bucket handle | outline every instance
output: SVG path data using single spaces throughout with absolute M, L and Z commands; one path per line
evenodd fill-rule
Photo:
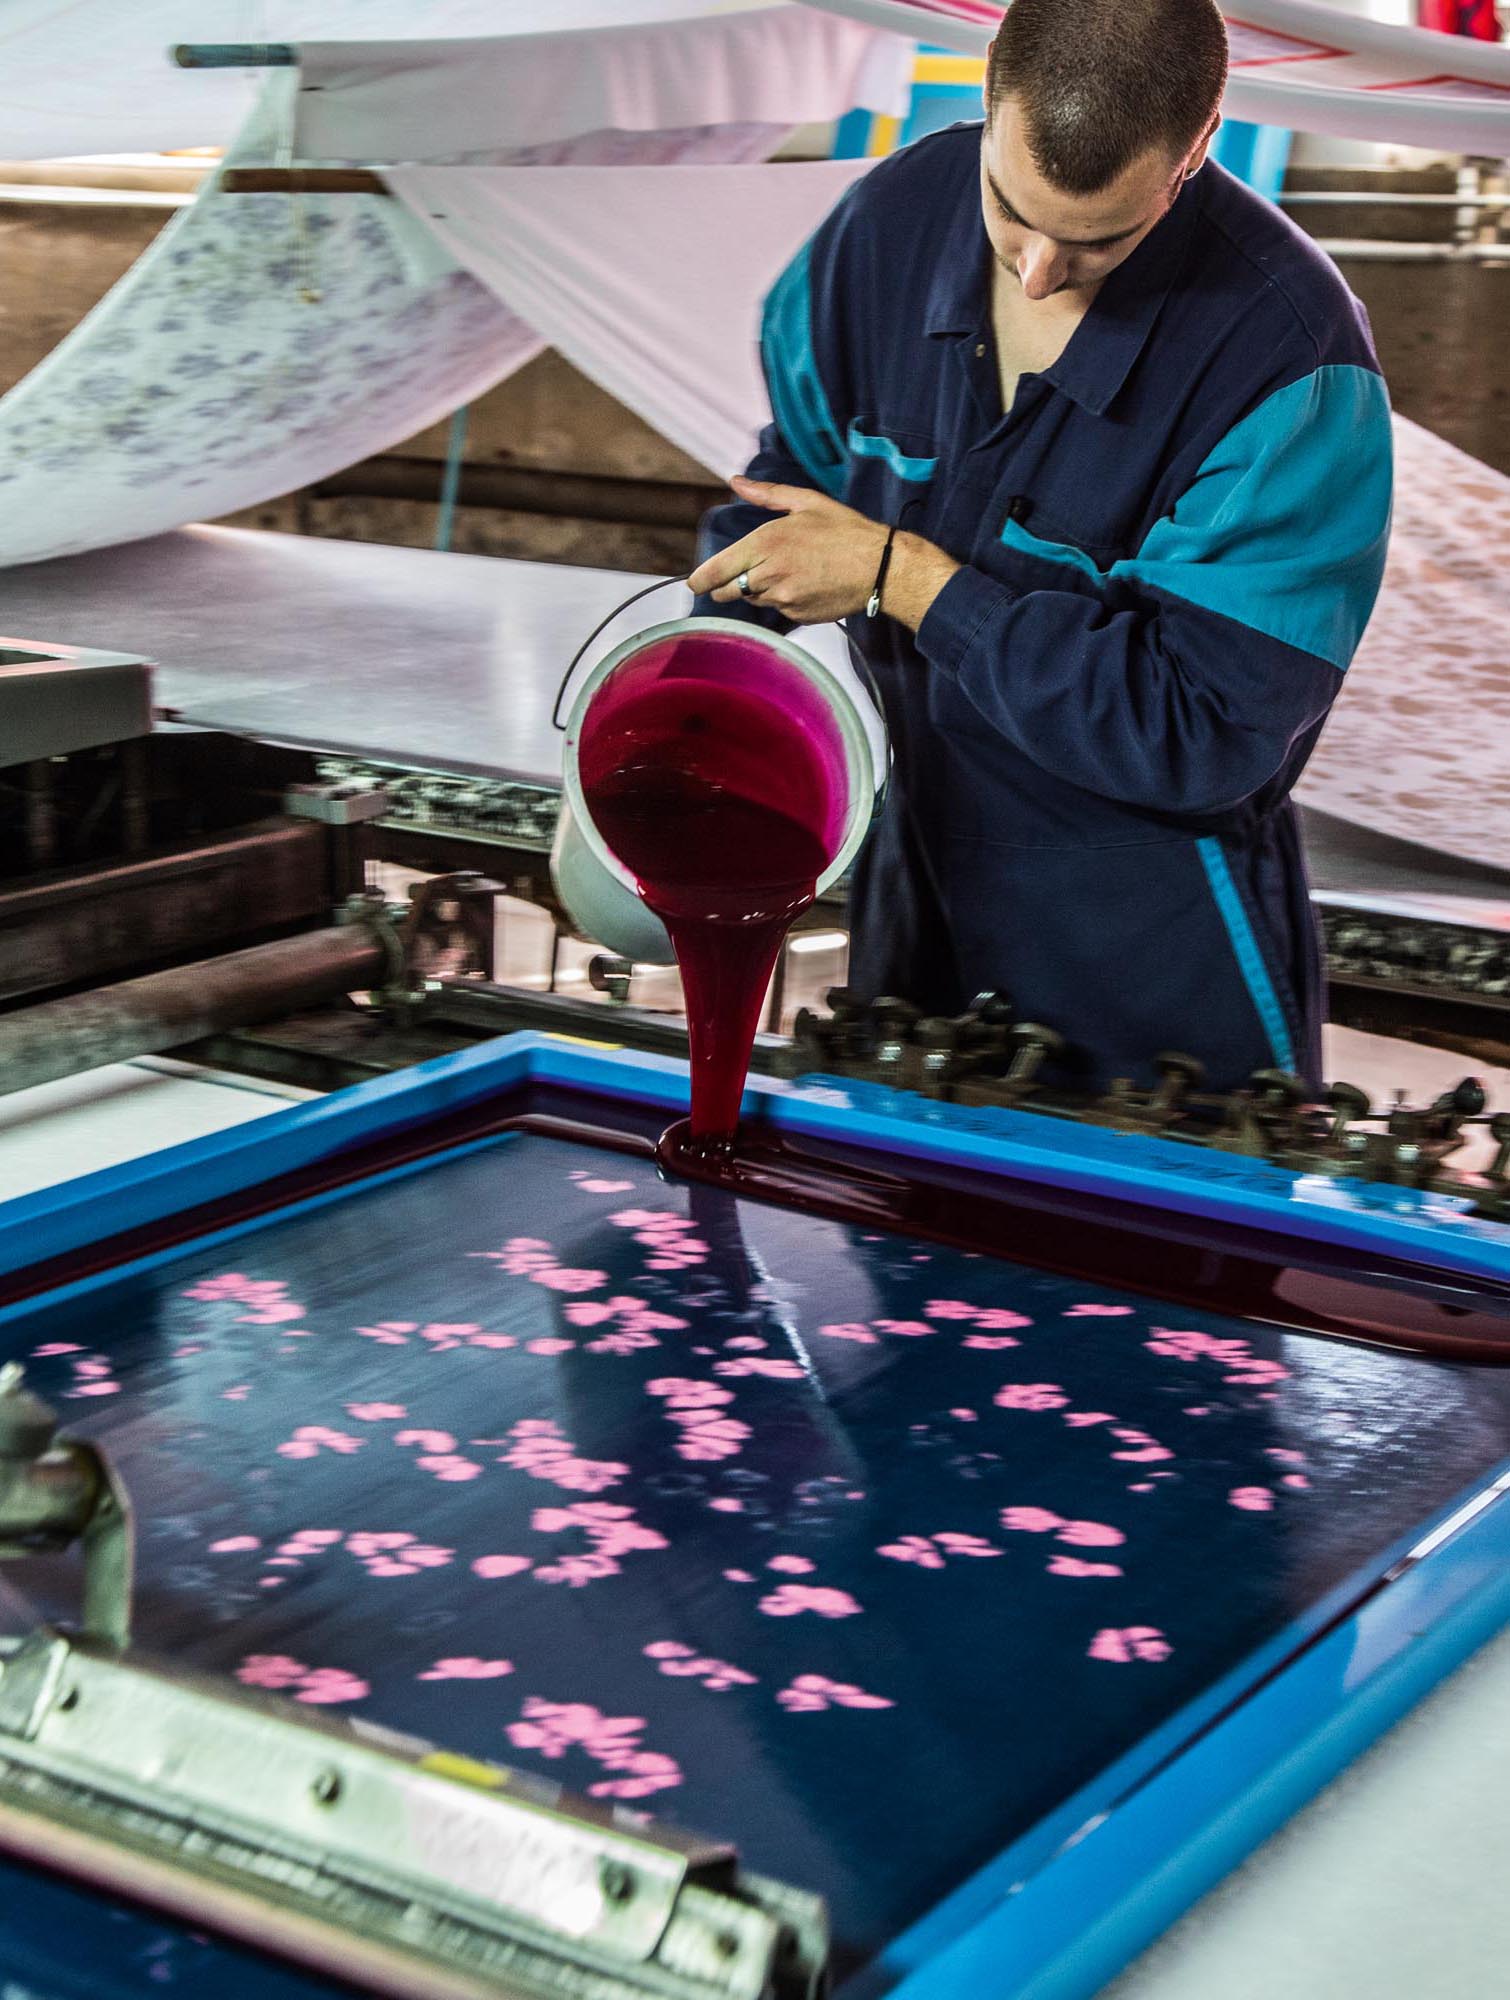
M 560 732 L 566 727 L 561 714 L 564 699 L 577 669 L 588 649 L 599 636 L 622 612 L 641 599 L 671 584 L 689 582 L 690 574 L 663 578 L 633 593 L 605 616 L 581 644 L 569 665 L 558 688 L 551 716 L 552 726 Z M 848 619 L 835 620 L 845 634 L 851 663 L 857 677 L 863 684 L 880 714 L 885 713 L 881 692 L 870 667 L 849 628 Z
M 664 578 L 635 592 L 607 614 L 581 644 L 568 667 L 558 688 L 552 712 L 552 726 L 560 732 L 566 727 L 561 714 L 563 700 L 580 663 L 589 648 L 598 637 L 622 612 L 641 599 L 670 584 L 688 582 L 689 574 Z

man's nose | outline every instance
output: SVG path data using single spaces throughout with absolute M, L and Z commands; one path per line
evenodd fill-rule
M 1061 248 L 1048 238 L 1036 235 L 1028 238 L 1017 261 L 1017 271 L 1024 293 L 1029 299 L 1038 300 L 1048 297 L 1062 286 L 1067 276 L 1067 260 Z

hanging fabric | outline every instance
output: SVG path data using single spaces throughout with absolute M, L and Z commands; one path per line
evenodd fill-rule
M 383 178 L 461 263 L 580 369 L 702 464 L 725 476 L 747 464 L 766 405 L 756 349 L 760 297 L 840 195 L 873 161 L 831 161 L 767 166 L 576 167 L 509 169 L 410 167 L 386 170 Z

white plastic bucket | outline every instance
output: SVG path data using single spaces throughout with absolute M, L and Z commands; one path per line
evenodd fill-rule
M 819 894 L 841 877 L 853 861 L 868 832 L 885 786 L 890 761 L 886 727 L 878 706 L 846 661 L 826 658 L 747 620 L 700 617 L 668 622 L 646 630 L 612 649 L 587 675 L 573 698 L 565 727 L 562 804 L 550 860 L 557 895 L 580 931 L 618 956 L 633 962 L 660 965 L 674 963 L 674 953 L 663 924 L 644 904 L 635 878 L 604 842 L 584 799 L 578 763 L 582 732 L 596 698 L 617 671 L 682 638 L 696 643 L 698 658 L 716 661 L 723 646 L 738 647 L 742 670 L 762 650 L 767 651 L 776 679 L 798 674 L 818 696 L 842 743 L 845 779 L 841 826 L 830 862 L 817 882 Z M 835 651 L 832 634 L 824 632 L 825 651 Z

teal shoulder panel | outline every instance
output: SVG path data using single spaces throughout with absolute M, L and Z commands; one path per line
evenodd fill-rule
M 783 437 L 799 462 L 820 487 L 834 497 L 842 495 L 846 465 L 844 442 L 834 419 L 813 352 L 809 263 L 810 247 L 805 245 L 784 271 L 764 301 L 761 342 L 762 359 L 774 416 Z
M 1345 669 L 1364 631 L 1383 575 L 1392 493 L 1392 436 L 1387 395 L 1381 376 L 1360 366 L 1327 365 L 1275 392 L 1232 429 L 1208 457 L 1171 515 L 1155 524 L 1135 557 L 1115 565 L 1111 575 L 1146 583 Z
M 913 482 L 926 482 L 934 476 L 938 462 L 937 457 L 906 456 L 893 439 L 884 435 L 865 433 L 852 421 L 846 435 L 846 443 L 850 452 L 858 456 L 880 459 L 902 479 Z
M 1006 523 L 1000 540 L 1021 553 L 1071 566 L 1101 586 L 1114 580 L 1145 583 L 1345 669 L 1364 630 L 1382 578 L 1392 495 L 1392 436 L 1387 394 L 1379 375 L 1357 366 L 1328 366 L 1277 391 L 1228 433 L 1203 464 L 1171 516 L 1153 525 L 1137 555 L 1103 571 L 1082 550 L 1036 537 L 1014 520 Z

